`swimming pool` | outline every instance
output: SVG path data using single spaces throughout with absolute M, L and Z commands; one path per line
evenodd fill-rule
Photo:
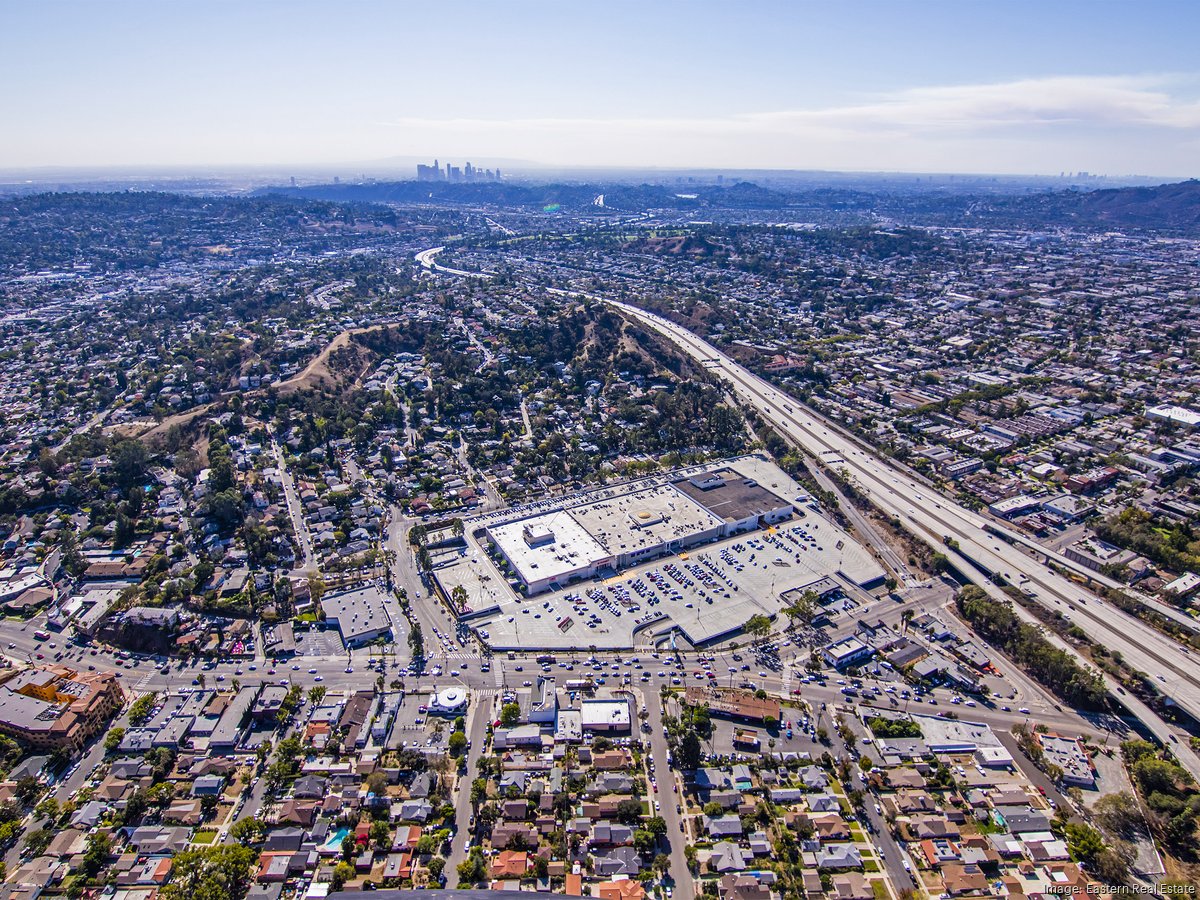
M 351 831 L 348 827 L 343 826 L 330 834 L 325 843 L 320 847 L 319 852 L 323 854 L 331 854 L 335 855 L 341 852 L 341 846 L 344 839 Z

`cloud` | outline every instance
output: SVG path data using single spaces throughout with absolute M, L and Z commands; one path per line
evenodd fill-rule
M 815 132 L 833 135 L 885 131 L 913 132 L 928 129 L 973 129 L 1018 126 L 1051 126 L 1065 124 L 1106 127 L 1129 126 L 1200 129 L 1200 102 L 1178 99 L 1165 89 L 1181 79 L 1161 77 L 1058 77 L 989 84 L 914 88 L 887 94 L 873 100 L 837 107 L 700 117 L 639 118 L 537 117 L 502 119 L 407 117 L 387 123 L 401 127 L 459 133 L 518 130 L 527 133 L 585 129 L 654 133 L 750 134 L 768 132 Z

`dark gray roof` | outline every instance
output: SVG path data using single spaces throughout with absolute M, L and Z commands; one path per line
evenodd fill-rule
M 791 505 L 777 495 L 729 468 L 723 468 L 692 478 L 674 482 L 674 486 L 698 504 L 726 522 L 736 522 L 754 515 L 762 515 Z

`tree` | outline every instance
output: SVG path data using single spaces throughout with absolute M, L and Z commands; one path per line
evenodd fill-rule
M 83 858 L 80 869 L 85 878 L 94 878 L 106 864 L 112 851 L 111 839 L 107 833 L 101 832 L 93 832 L 88 837 Z
M 500 719 L 502 725 L 506 727 L 512 727 L 518 724 L 520 717 L 520 705 L 514 702 L 510 702 L 503 705 L 501 710 Z
M 745 632 L 751 636 L 756 642 L 764 640 L 770 633 L 771 629 L 771 621 L 767 616 L 760 614 L 755 614 L 748 619 L 743 627 Z
M 109 730 L 106 735 L 104 741 L 104 747 L 107 753 L 111 753 L 115 752 L 124 738 L 126 731 L 123 727 L 117 726 Z
M 326 693 L 326 688 L 322 685 L 316 685 L 308 691 L 308 700 L 311 706 L 318 706 L 323 699 Z
M 1110 832 L 1119 836 L 1126 836 L 1139 829 L 1145 822 L 1136 799 L 1129 791 L 1106 794 L 1094 803 L 1092 811 L 1097 821 Z
M 680 742 L 678 756 L 680 767 L 685 770 L 695 770 L 700 766 L 701 758 L 701 745 L 699 739 L 694 732 L 689 730 L 683 736 Z
M 789 617 L 790 627 L 794 628 L 797 621 L 804 627 L 808 627 L 812 622 L 818 608 L 819 596 L 815 591 L 810 589 L 804 591 L 792 604 L 782 610 Z
M 370 840 L 381 850 L 388 850 L 391 846 L 392 838 L 390 826 L 386 820 L 374 820 L 371 825 L 369 831 Z
M 1155 792 L 1172 793 L 1176 792 L 1180 786 L 1191 782 L 1189 774 L 1179 766 L 1164 760 L 1146 757 L 1138 760 L 1132 767 L 1133 775 L 1144 794 L 1150 794 Z
M 145 446 L 138 440 L 127 439 L 117 443 L 110 452 L 112 471 L 117 486 L 123 493 L 144 480 L 149 456 Z
M 35 809 L 35 813 L 38 817 L 53 820 L 58 817 L 60 810 L 58 802 L 52 797 L 47 797 L 38 803 Z
M 408 641 L 413 658 L 420 659 L 424 657 L 424 650 L 423 635 L 421 627 L 419 623 L 414 622 L 409 630 Z
M 335 892 L 342 890 L 347 880 L 353 878 L 355 873 L 353 866 L 342 860 L 334 867 L 331 878 L 331 890 Z
M 43 854 L 49 845 L 53 837 L 54 831 L 43 827 L 29 833 L 25 836 L 25 847 L 32 856 L 39 856 Z
M 248 846 L 262 840 L 265 834 L 266 828 L 264 823 L 254 817 L 247 817 L 239 820 L 230 827 L 229 834 L 236 841 L 244 846 Z
M 141 696 L 131 704 L 129 711 L 129 719 L 131 725 L 138 726 L 143 725 L 148 719 L 157 699 L 157 694 L 153 693 L 149 693 Z
M 487 870 L 480 848 L 474 847 L 466 860 L 458 864 L 457 868 L 460 885 L 472 885 L 482 881 L 486 878 Z
M 642 815 L 642 803 L 633 799 L 627 799 L 619 802 L 617 805 L 615 818 L 624 824 L 631 825 L 639 822 Z
M 440 881 L 445 867 L 445 860 L 440 857 L 432 857 L 426 864 L 432 878 Z
M 451 755 L 455 757 L 460 757 L 465 750 L 468 742 L 464 733 L 455 730 L 450 736 L 448 740 L 448 748 Z

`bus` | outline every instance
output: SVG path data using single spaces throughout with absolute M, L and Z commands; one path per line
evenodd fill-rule
M 557 661 L 553 655 L 541 655 L 536 658 L 536 663 L 543 665 L 552 665 Z
M 50 636 L 49 632 L 44 630 L 36 630 L 34 633 L 34 638 L 40 641 L 44 641 L 49 640 Z

